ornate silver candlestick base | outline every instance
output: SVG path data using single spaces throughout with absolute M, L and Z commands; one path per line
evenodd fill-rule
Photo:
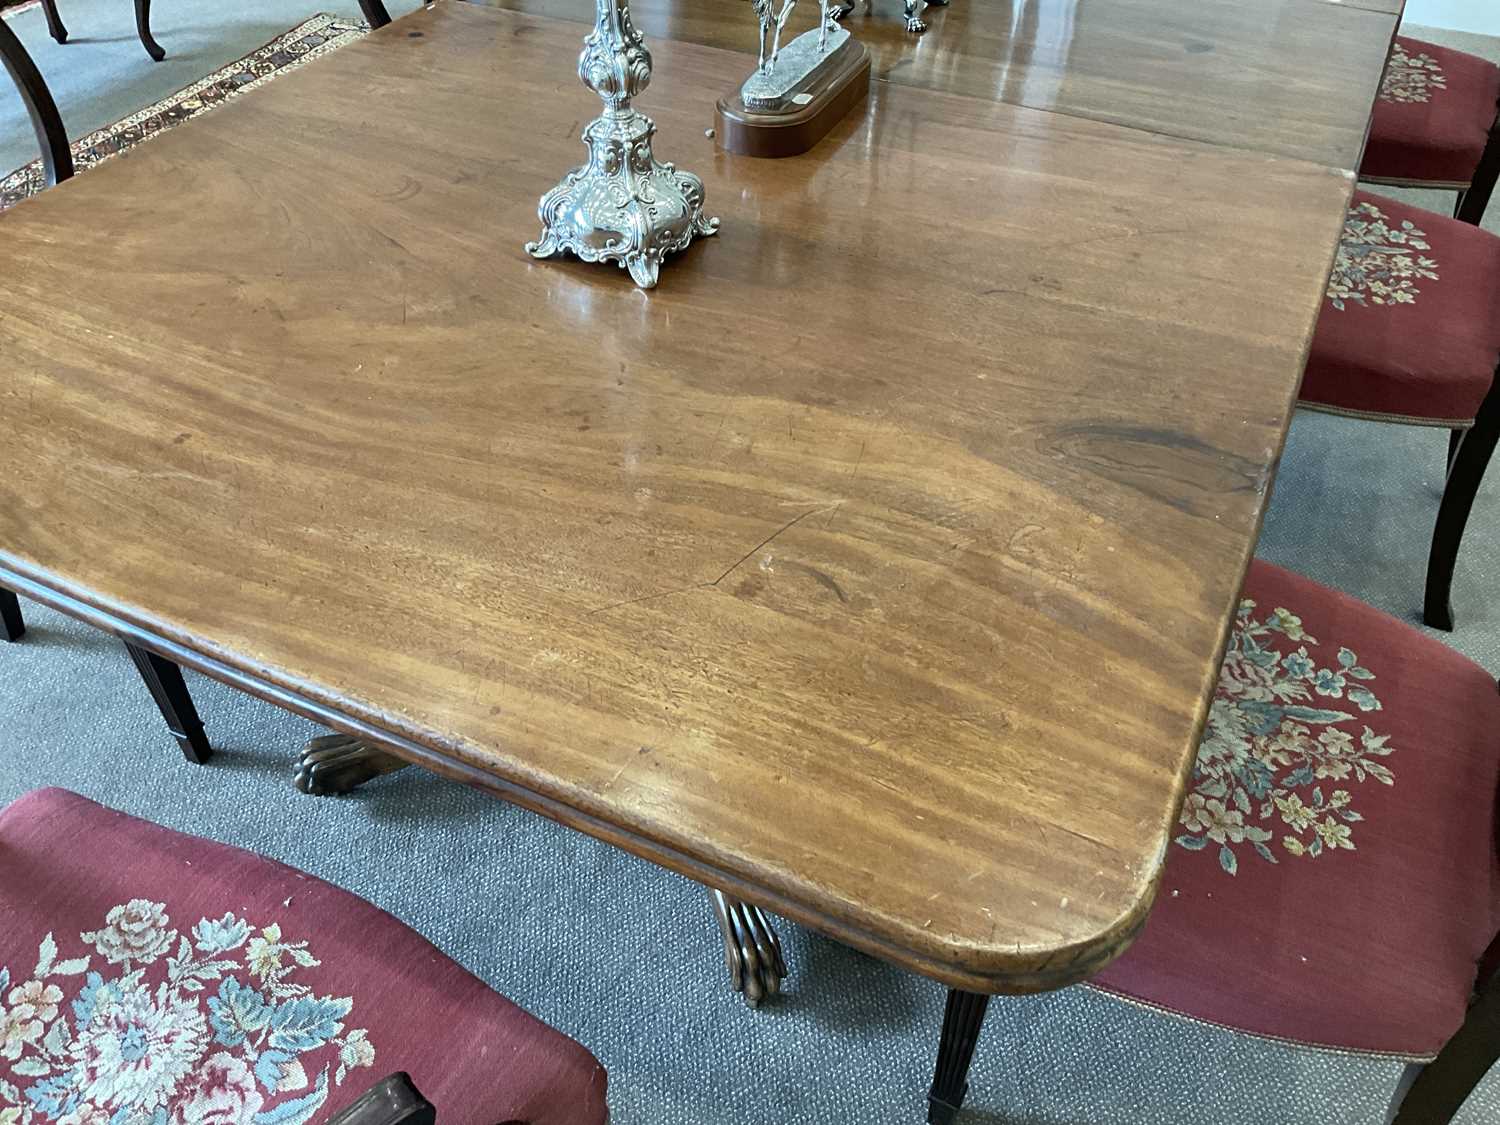
M 655 287 L 663 257 L 686 247 L 694 237 L 716 234 L 720 221 L 703 214 L 704 186 L 697 176 L 656 160 L 651 150 L 654 122 L 631 107 L 631 100 L 648 86 L 652 59 L 630 19 L 628 0 L 596 0 L 596 25 L 586 39 L 579 61 L 579 78 L 605 102 L 604 113 L 585 128 L 582 139 L 589 149 L 589 160 L 541 198 L 538 211 L 543 228 L 540 239 L 525 246 L 529 254 L 542 259 L 569 250 L 586 262 L 618 262 L 642 288 Z

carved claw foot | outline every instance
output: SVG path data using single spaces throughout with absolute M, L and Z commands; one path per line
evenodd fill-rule
M 318 796 L 345 794 L 374 778 L 403 769 L 411 763 L 373 747 L 354 737 L 340 734 L 315 738 L 309 741 L 298 761 L 294 784 L 301 792 Z
M 746 1004 L 753 1008 L 758 1007 L 763 999 L 777 995 L 787 972 L 778 938 L 764 914 L 759 908 L 729 897 L 717 890 L 709 888 L 715 914 L 723 935 L 725 960 L 733 988 L 742 994 Z
M 837 2 L 831 3 L 828 10 L 829 21 L 835 24 L 854 12 L 858 0 L 837 0 Z M 864 0 L 864 14 L 868 16 L 872 13 L 873 0 Z

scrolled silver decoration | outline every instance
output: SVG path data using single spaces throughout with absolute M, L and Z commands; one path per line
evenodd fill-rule
M 584 129 L 582 139 L 589 151 L 588 163 L 572 171 L 540 199 L 541 238 L 525 246 L 532 256 L 543 259 L 568 250 L 587 262 L 616 261 L 643 288 L 655 287 L 664 256 L 683 249 L 696 237 L 714 235 L 720 222 L 703 214 L 704 188 L 700 177 L 656 160 L 652 152 L 653 120 L 632 108 L 631 101 L 649 85 L 653 61 L 640 33 L 632 25 L 627 0 L 596 0 L 596 23 L 579 56 L 578 71 L 582 83 L 604 101 L 604 112 Z

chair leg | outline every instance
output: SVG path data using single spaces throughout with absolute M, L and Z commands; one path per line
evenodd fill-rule
M 24 635 L 25 627 L 17 596 L 11 591 L 0 587 L 0 632 L 9 643 L 17 641 Z
M 41 0 L 45 15 L 50 36 L 58 43 L 63 44 L 67 42 L 68 33 L 60 18 L 56 5 L 56 0 Z
M 1452 630 L 1454 621 L 1451 604 L 1451 586 L 1458 553 L 1471 509 L 1500 433 L 1500 378 L 1496 379 L 1479 410 L 1475 422 L 1459 445 L 1448 475 L 1434 530 L 1428 564 L 1423 614 L 1425 623 L 1433 628 Z
M 195 764 L 201 764 L 209 760 L 212 751 L 178 666 L 152 652 L 127 642 L 125 646 L 153 697 L 169 729 L 178 742 L 187 760 Z
M 71 177 L 74 171 L 69 142 L 63 122 L 52 96 L 29 54 L 6 22 L 0 19 L 0 61 L 20 91 L 41 150 L 45 183 L 50 186 Z
M 1489 981 L 1472 1002 L 1463 1024 L 1434 1060 L 1423 1067 L 1402 1099 L 1394 1119 L 1394 1125 L 1447 1125 L 1475 1087 L 1500 1057 L 1500 977 Z
M 1393 1125 L 1408 1093 L 1425 1068 L 1426 1064 L 1413 1062 L 1406 1065 L 1389 1100 L 1387 1110 L 1383 1120 L 1383 1125 Z
M 150 0 L 135 0 L 135 12 L 138 35 L 143 46 L 153 61 L 161 62 L 165 55 L 165 51 L 152 36 L 149 24 L 150 12 Z
M 1476 225 L 1480 224 L 1497 181 L 1500 177 L 1500 114 L 1490 132 L 1486 146 L 1469 188 L 1460 195 L 1455 217 L 1462 221 Z
M 990 999 L 988 995 L 949 990 L 933 1083 L 929 1093 L 928 1125 L 952 1125 L 968 1091 L 967 1075 Z
M 1450 433 L 1446 466 L 1446 472 L 1451 473 L 1452 468 L 1465 434 L 1467 433 L 1467 428 L 1452 428 Z
M 381 27 L 391 22 L 391 18 L 383 4 L 382 0 L 358 0 L 367 23 L 373 29 Z

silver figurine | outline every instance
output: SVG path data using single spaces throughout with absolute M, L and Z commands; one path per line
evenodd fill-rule
M 780 39 L 782 31 L 798 0 L 786 0 L 777 12 L 774 0 L 751 0 L 759 22 L 759 60 L 756 70 L 742 86 L 741 97 L 746 107 L 753 110 L 780 110 L 788 107 L 826 61 L 851 38 L 835 21 L 833 0 L 821 0 L 818 27 L 799 36 L 783 48 Z
M 589 151 L 588 163 L 574 170 L 541 198 L 538 210 L 543 229 L 540 238 L 525 249 L 539 259 L 569 250 L 586 262 L 616 261 L 642 289 L 655 287 L 663 257 L 687 247 L 694 237 L 714 235 L 720 222 L 703 214 L 704 190 L 701 178 L 654 159 L 651 143 L 656 129 L 651 119 L 632 108 L 631 100 L 647 88 L 652 72 L 651 56 L 630 18 L 628 0 L 596 0 L 596 24 L 585 40 L 578 64 L 580 80 L 604 101 L 604 112 L 585 128 L 581 137 Z

